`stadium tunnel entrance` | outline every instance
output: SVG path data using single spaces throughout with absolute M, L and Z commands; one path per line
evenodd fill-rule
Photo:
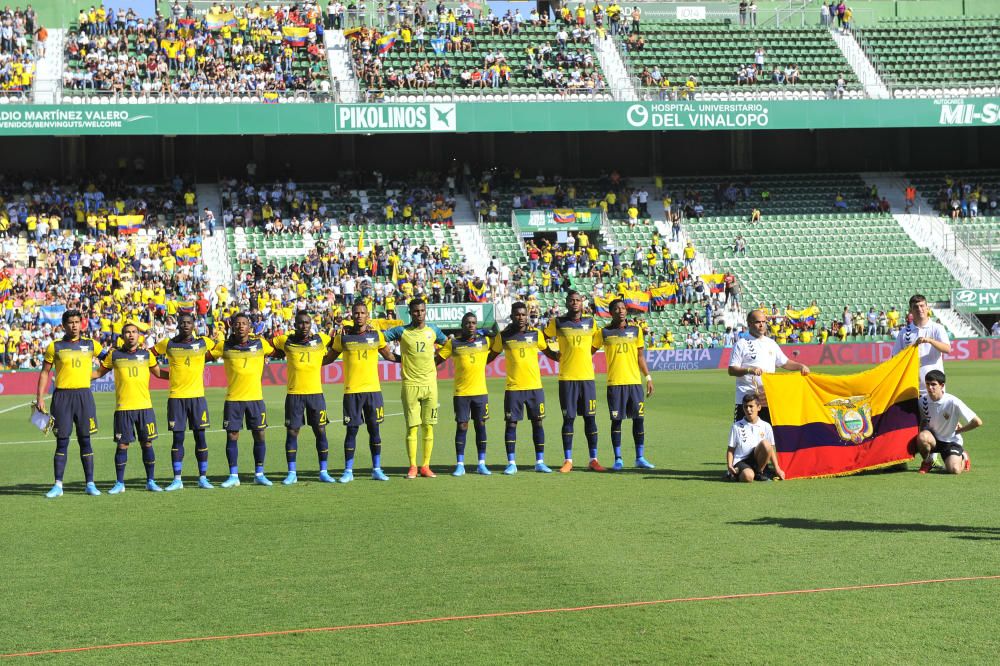
M 12 137 L 1 139 L 7 174 L 27 173 L 57 177 L 85 177 L 89 173 L 113 172 L 124 158 L 130 166 L 138 156 L 146 163 L 143 177 L 149 180 L 182 175 L 198 182 L 210 182 L 225 177 L 245 175 L 247 162 L 255 162 L 259 179 L 290 176 L 303 181 L 333 178 L 343 171 L 380 171 L 390 176 L 447 169 L 456 161 L 476 169 L 520 166 L 530 178 L 538 170 L 570 177 L 584 177 L 615 169 L 626 175 L 687 175 L 760 172 L 889 171 L 986 168 L 993 165 L 1000 148 L 1000 129 L 990 128 L 922 128 L 779 131 L 532 133 L 337 135 Z

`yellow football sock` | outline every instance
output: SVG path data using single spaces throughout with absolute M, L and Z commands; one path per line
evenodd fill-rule
M 417 448 L 417 435 L 418 427 L 415 426 L 408 428 L 406 439 L 406 445 L 409 464 L 412 468 L 416 466 Z
M 423 441 L 423 459 L 422 466 L 429 466 L 434 443 L 434 430 L 432 425 L 424 424 Z

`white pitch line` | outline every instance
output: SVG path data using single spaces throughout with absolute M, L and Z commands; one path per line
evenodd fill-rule
M 4 414 L 24 407 L 33 404 L 33 402 L 28 402 L 17 405 L 1 410 L 0 409 L 0 414 Z

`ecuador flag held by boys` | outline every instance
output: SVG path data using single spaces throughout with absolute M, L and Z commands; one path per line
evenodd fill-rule
M 765 374 L 762 379 L 770 410 L 778 459 L 788 479 L 846 475 L 908 461 L 912 457 L 907 448 L 917 433 L 919 417 L 918 402 L 919 360 L 917 348 L 912 347 L 868 371 L 852 375 L 792 374 Z

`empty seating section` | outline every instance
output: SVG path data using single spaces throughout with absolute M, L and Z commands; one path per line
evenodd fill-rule
M 592 44 L 586 41 L 575 43 L 570 40 L 563 52 L 571 57 L 569 62 L 562 62 L 556 38 L 556 28 L 524 25 L 516 35 L 491 35 L 481 29 L 471 36 L 471 49 L 436 53 L 430 46 L 431 33 L 422 52 L 413 47 L 408 52 L 398 40 L 393 48 L 381 56 L 380 76 L 373 73 L 372 66 L 375 56 L 363 53 L 364 43 L 374 50 L 375 40 L 350 39 L 356 74 L 362 87 L 367 87 L 370 98 L 402 101 L 410 97 L 423 98 L 438 96 L 481 98 L 493 95 L 533 96 L 537 99 L 583 96 L 587 99 L 611 99 Z M 510 67 L 510 80 L 493 87 L 489 82 L 491 64 L 498 55 L 503 58 L 496 63 Z M 536 76 L 530 75 L 527 69 L 532 60 L 543 61 Z M 551 49 L 551 53 L 542 58 L 540 51 L 543 46 Z M 463 83 L 463 73 L 470 77 Z M 447 63 L 448 71 L 440 70 Z
M 479 227 L 491 257 L 496 257 L 506 265 L 513 269 L 524 264 L 527 260 L 523 244 L 514 231 L 509 222 L 489 222 L 483 221 Z
M 905 310 L 906 301 L 912 293 L 923 293 L 932 301 L 948 300 L 952 288 L 959 285 L 945 267 L 912 241 L 892 217 L 877 215 L 768 216 L 762 223 L 750 226 L 740 217 L 718 217 L 688 222 L 688 231 L 698 248 L 712 258 L 717 269 L 734 273 L 743 283 L 745 304 L 762 302 L 801 307 L 815 300 L 823 312 L 822 321 L 826 322 L 842 311 L 843 307 L 887 309 L 894 306 Z M 748 243 L 746 256 L 733 256 L 732 239 L 741 233 Z
M 755 84 L 739 86 L 740 91 L 752 94 L 763 92 L 832 91 L 839 76 L 843 76 L 850 89 L 856 90 L 860 88 L 855 74 L 827 30 L 819 27 L 742 29 L 721 23 L 694 21 L 643 21 L 642 34 L 647 41 L 643 49 L 626 53 L 633 78 L 639 80 L 644 69 L 658 68 L 674 87 L 682 86 L 689 76 L 694 76 L 702 93 L 737 89 L 736 73 L 739 67 L 755 63 L 754 52 L 761 46 L 766 53 L 760 77 Z M 796 65 L 800 72 L 800 82 L 794 85 L 773 83 L 771 76 L 775 66 L 782 68 Z
M 883 73 L 888 85 L 927 88 L 963 86 L 996 86 L 1000 69 L 1000 18 L 976 17 L 882 21 L 870 27 L 863 27 L 860 33 L 860 40 L 869 57 Z

